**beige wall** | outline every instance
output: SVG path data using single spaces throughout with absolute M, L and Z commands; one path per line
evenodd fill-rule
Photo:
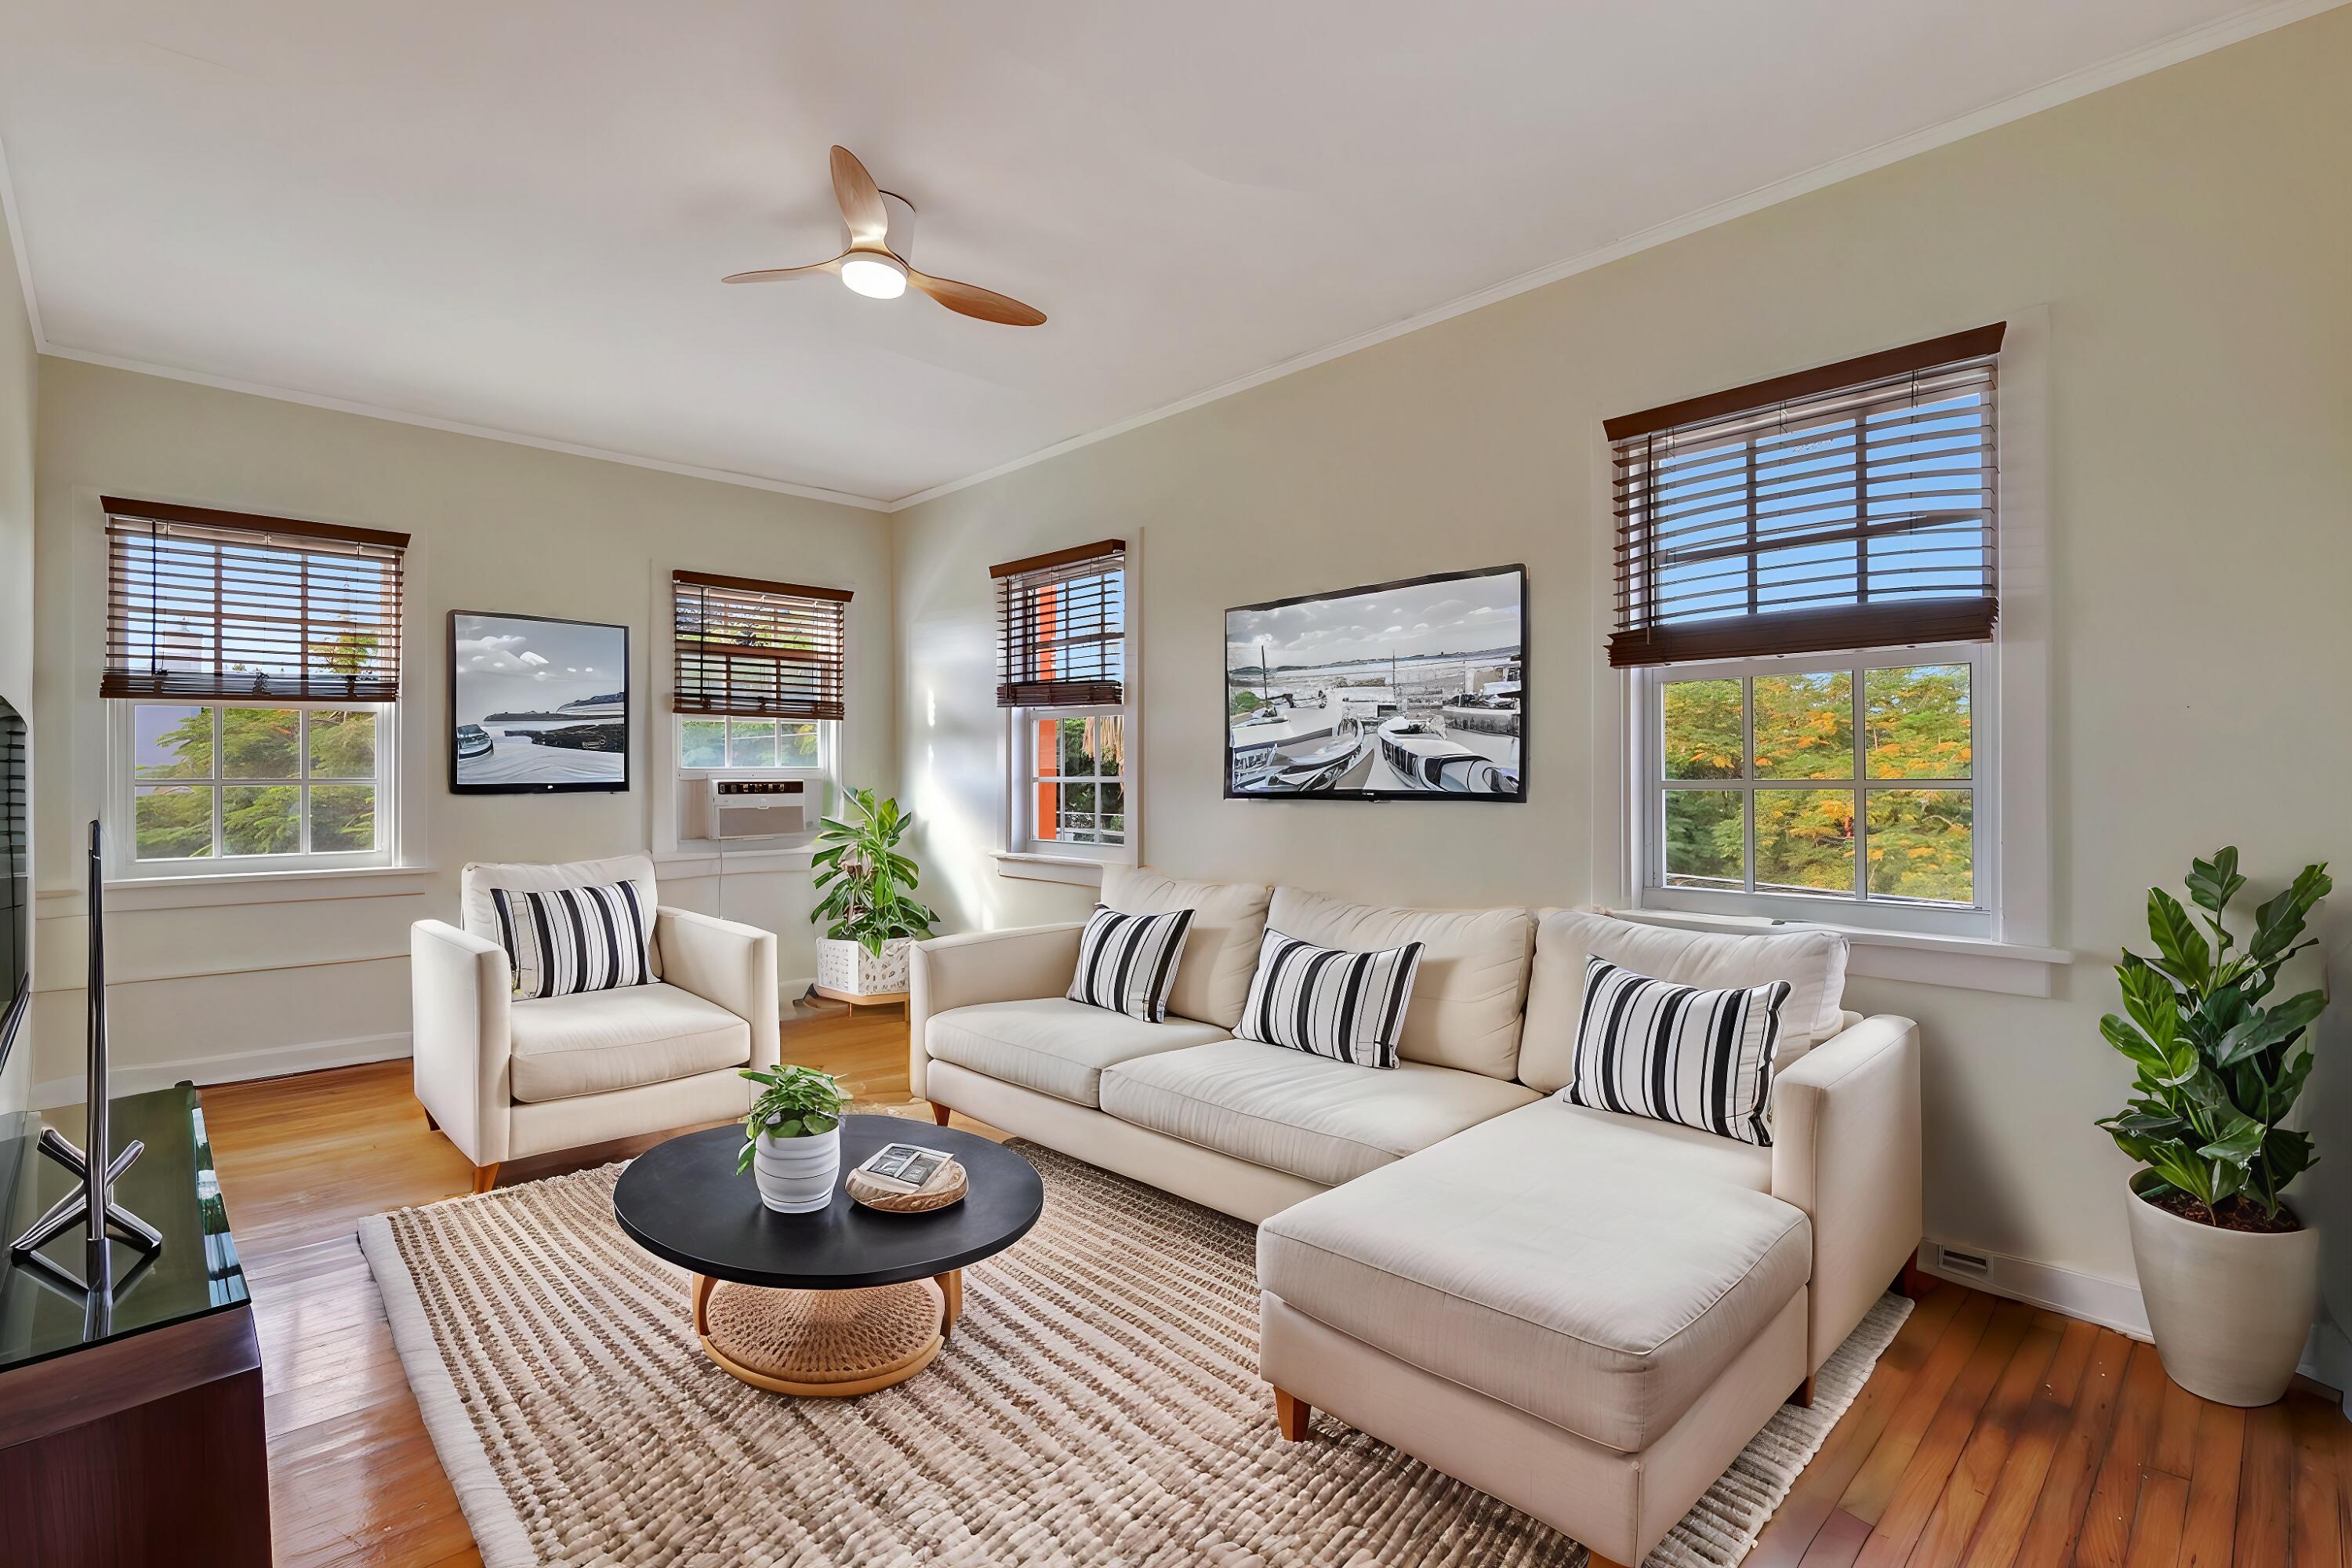
M 37 362 L 28 321 L 18 293 L 0 283 L 0 695 L 24 712 L 31 712 L 34 653 L 34 473 Z M 29 1034 L 21 1037 L 0 1070 L 0 1138 L 14 1131 L 10 1117 L 24 1107 L 30 1075 Z
M 938 901 L 958 927 L 1073 917 L 1088 904 L 1083 889 L 999 879 L 989 861 L 1000 805 L 987 563 L 1108 533 L 1144 537 L 1144 853 L 1178 875 L 1273 879 L 1403 903 L 1573 902 L 1606 887 L 1593 795 L 1612 759 L 1593 751 L 1592 707 L 1608 694 L 1593 577 L 1601 530 L 1597 424 L 1603 416 L 2046 307 L 2051 477 L 2053 940 L 2085 955 L 2042 1001 L 1928 984 L 1856 981 L 1850 1005 L 1916 1016 L 1927 1028 L 1931 1235 L 2070 1272 L 2094 1289 L 2131 1276 L 2119 1194 L 2126 1163 L 2090 1121 L 2117 1106 L 2127 1076 L 2096 1032 L 2115 994 L 2105 958 L 2138 935 L 2147 884 L 2176 880 L 2191 855 L 2234 840 L 2266 880 L 2322 857 L 2352 868 L 2352 9 L 2314 19 L 908 510 L 898 517 L 901 770 Z M 1231 803 L 1220 798 L 1223 609 L 1234 604 L 1517 560 L 1531 568 L 1529 803 L 1523 806 Z
M 667 668 L 667 573 L 677 566 L 851 588 L 847 773 L 857 781 L 887 776 L 896 738 L 887 523 L 868 511 L 53 359 L 40 363 L 37 721 L 41 936 L 37 1005 L 42 1044 L 35 1072 L 45 1099 L 78 1098 L 83 935 L 79 837 L 101 803 L 108 742 L 105 708 L 96 698 L 104 639 L 102 492 L 399 530 L 412 533 L 403 713 L 404 858 L 433 867 L 434 875 L 353 889 L 381 895 L 143 910 L 130 891 L 110 900 L 109 958 L 116 1062 L 134 1088 L 187 1074 L 203 1082 L 406 1052 L 408 923 L 418 917 L 456 918 L 457 870 L 468 859 L 554 860 L 660 847 L 670 717 L 654 672 Z M 456 797 L 446 788 L 446 612 L 458 606 L 628 624 L 636 723 L 628 794 Z M 724 881 L 724 913 L 777 930 L 784 976 L 814 974 L 806 874 L 738 869 Z M 720 884 L 662 870 L 664 901 L 719 910 Z

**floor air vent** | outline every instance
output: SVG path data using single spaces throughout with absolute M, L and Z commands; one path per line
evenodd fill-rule
M 1937 1270 L 1948 1275 L 1977 1279 L 1988 1279 L 1990 1271 L 1990 1260 L 1986 1256 L 1962 1251 L 1936 1243 Z

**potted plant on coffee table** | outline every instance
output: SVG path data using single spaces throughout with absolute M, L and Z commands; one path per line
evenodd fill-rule
M 742 1069 L 741 1076 L 763 1087 L 745 1120 L 746 1142 L 739 1158 L 739 1173 L 751 1168 L 764 1205 L 785 1214 L 811 1212 L 829 1205 L 840 1166 L 840 1118 L 845 1099 L 836 1079 L 803 1066 L 782 1066 L 770 1070 Z
M 830 921 L 824 939 L 818 942 L 818 993 L 851 1003 L 902 999 L 908 990 L 909 952 L 913 942 L 928 935 L 939 917 L 910 896 L 919 880 L 919 867 L 898 847 L 912 819 L 892 797 L 877 798 L 870 788 L 846 792 L 843 817 L 825 817 L 811 862 L 820 900 L 811 913 L 811 922 Z
M 2193 862 L 2186 885 L 2197 915 L 2162 889 L 2150 889 L 2147 910 L 2155 957 L 2126 952 L 2118 973 L 2127 1016 L 2106 1016 L 2102 1033 L 2137 1069 L 2127 1109 L 2099 1122 L 2144 1169 L 2130 1178 L 2127 1208 L 2135 1259 L 2151 1331 L 2167 1373 L 2187 1391 L 2222 1404 L 2251 1407 L 2277 1400 L 2293 1376 L 2315 1315 L 2319 1255 L 2317 1232 L 2305 1227 L 2283 1193 L 2316 1159 L 2309 1133 L 2284 1126 L 2314 1061 L 2305 1033 L 2326 1005 L 2321 991 L 2271 1000 L 2284 965 L 2314 941 L 2304 937 L 2309 915 L 2332 887 L 2324 864 L 2308 865 L 2289 887 L 2258 907 L 2242 943 L 2222 917 L 2245 883 L 2234 847 Z

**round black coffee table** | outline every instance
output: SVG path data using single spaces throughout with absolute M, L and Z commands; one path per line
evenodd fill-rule
M 1043 1180 L 1021 1155 L 974 1134 L 882 1115 L 850 1115 L 842 1120 L 842 1173 L 894 1141 L 947 1152 L 963 1165 L 970 1184 L 965 1199 L 923 1215 L 882 1213 L 857 1205 L 838 1184 L 827 1208 L 805 1214 L 776 1213 L 761 1205 L 752 1173 L 735 1172 L 743 1135 L 739 1124 L 668 1140 L 632 1162 L 614 1187 L 614 1213 L 624 1231 L 646 1250 L 690 1270 L 689 1301 L 695 1330 L 711 1360 L 748 1384 L 780 1394 L 844 1397 L 887 1387 L 914 1375 L 938 1356 L 961 1308 L 961 1268 L 1002 1251 L 1028 1232 L 1043 1212 Z

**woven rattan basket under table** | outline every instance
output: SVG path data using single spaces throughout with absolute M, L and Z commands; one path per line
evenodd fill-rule
M 841 1397 L 884 1388 L 915 1375 L 940 1354 L 961 1307 L 961 1270 L 1012 1246 L 1037 1222 L 1043 1207 L 1043 1181 L 1021 1155 L 974 1134 L 877 1115 L 852 1115 L 842 1121 L 843 1173 L 892 1142 L 910 1142 L 947 1152 L 965 1167 L 970 1193 L 951 1207 L 921 1214 L 887 1214 L 858 1206 L 838 1185 L 827 1208 L 801 1215 L 773 1212 L 762 1205 L 751 1173 L 735 1172 L 743 1135 L 740 1126 L 713 1129 L 667 1141 L 636 1159 L 614 1186 L 614 1212 L 623 1231 L 646 1250 L 690 1271 L 689 1307 L 701 1346 L 715 1363 L 747 1384 L 788 1395 Z

